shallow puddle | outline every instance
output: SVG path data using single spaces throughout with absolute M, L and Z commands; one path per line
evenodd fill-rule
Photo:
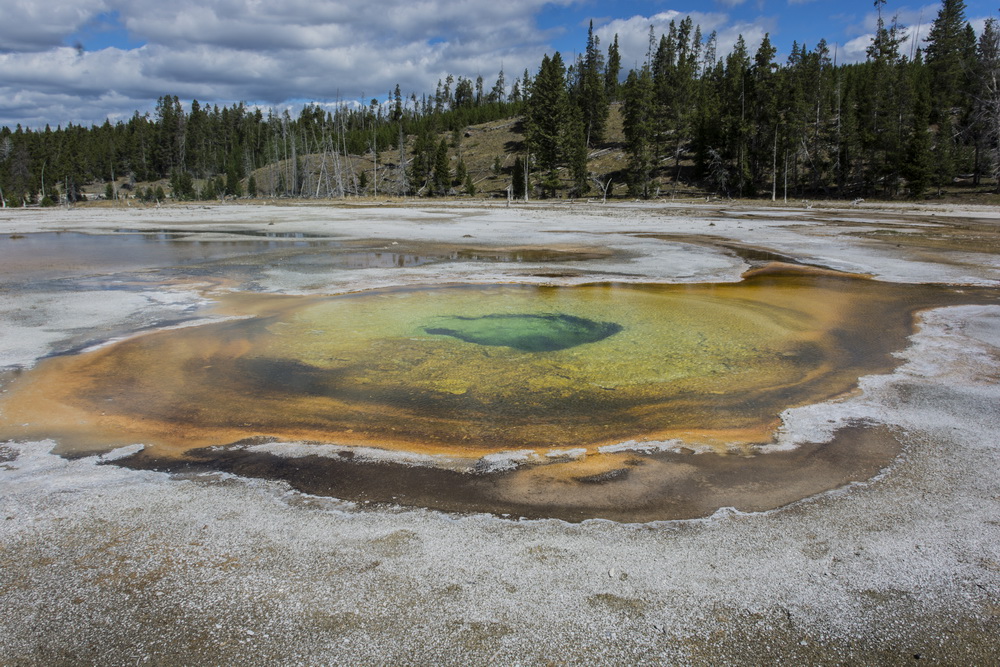
M 982 294 L 925 286 L 894 285 L 777 265 L 736 283 L 683 285 L 604 284 L 567 287 L 508 285 L 386 289 L 332 297 L 232 294 L 221 298 L 219 311 L 243 318 L 146 334 L 82 354 L 48 359 L 13 382 L 0 405 L 0 438 L 56 438 L 62 454 L 76 456 L 134 443 L 147 444 L 145 452 L 122 462 L 137 467 L 216 469 L 286 479 L 299 488 L 346 498 L 464 510 L 577 519 L 598 516 L 628 520 L 696 516 L 737 501 L 742 509 L 766 509 L 873 474 L 896 452 L 893 438 L 856 429 L 815 451 L 759 455 L 755 446 L 770 442 L 783 409 L 836 397 L 854 390 L 859 376 L 891 370 L 919 308 L 987 298 Z M 614 451 L 623 442 L 671 442 L 671 453 Z M 306 443 L 288 454 L 286 442 Z M 376 448 L 386 461 L 371 463 Z M 526 465 L 511 471 L 511 457 Z
M 408 243 L 366 240 L 341 241 L 320 235 L 295 232 L 240 230 L 121 229 L 112 234 L 90 234 L 71 231 L 0 235 L 0 281 L 21 286 L 50 288 L 52 281 L 87 280 L 87 286 L 118 290 L 131 284 L 147 287 L 151 283 L 195 278 L 201 282 L 223 280 L 242 289 L 252 289 L 263 272 L 275 269 L 292 273 L 325 275 L 338 270 L 401 269 L 441 263 L 528 264 L 582 261 L 608 258 L 615 253 L 606 249 L 510 247 L 506 248 L 479 247 L 470 244 Z
M 66 231 L 7 235 L 0 235 L 0 264 L 4 278 L 21 282 L 40 278 L 49 279 L 110 270 L 119 271 L 185 266 L 277 250 L 319 248 L 331 246 L 331 241 L 316 241 L 235 237 L 208 241 L 191 240 L 198 237 L 191 234 L 184 236 L 177 232 L 162 231 L 150 233 L 127 232 L 110 235 L 100 235 Z

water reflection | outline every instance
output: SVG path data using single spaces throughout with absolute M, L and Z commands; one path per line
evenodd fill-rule
M 169 232 L 96 235 L 66 231 L 62 232 L 43 232 L 0 237 L 0 262 L 4 279 L 17 281 L 48 280 L 113 271 L 117 273 L 206 263 L 293 248 L 328 248 L 338 245 L 331 241 L 227 240 L 184 241 L 181 234 Z
M 409 268 L 444 262 L 476 262 L 491 263 L 576 261 L 606 257 L 608 252 L 570 252 L 551 249 L 482 249 L 441 245 L 419 250 L 393 246 L 373 248 L 363 242 L 344 243 L 321 235 L 296 232 L 186 230 L 170 229 L 144 230 L 121 228 L 114 234 L 95 235 L 69 231 L 32 233 L 0 236 L 0 276 L 4 281 L 24 284 L 98 275 L 173 270 L 180 276 L 191 276 L 198 272 L 229 273 L 239 283 L 251 283 L 262 270 L 278 266 L 285 269 L 314 272 L 349 270 Z

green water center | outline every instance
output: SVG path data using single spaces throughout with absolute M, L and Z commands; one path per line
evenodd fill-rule
M 476 317 L 456 316 L 441 316 L 433 327 L 423 327 L 427 334 L 449 336 L 465 342 L 488 346 L 502 346 L 525 352 L 554 352 L 602 340 L 621 331 L 623 326 L 612 322 L 599 322 L 567 314 L 490 314 Z

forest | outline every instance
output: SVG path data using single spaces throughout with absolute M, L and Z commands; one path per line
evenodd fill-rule
M 153 113 L 91 127 L 0 128 L 0 201 L 5 206 L 70 204 L 87 198 L 173 200 L 261 197 L 437 196 L 476 193 L 476 184 L 456 148 L 460 133 L 479 124 L 511 118 L 518 136 L 494 160 L 493 171 L 513 198 L 605 196 L 613 182 L 622 196 L 650 198 L 693 187 L 723 197 L 928 198 L 961 188 L 997 190 L 1000 178 L 1000 23 L 991 17 L 978 35 L 966 19 L 964 1 L 944 0 L 926 38 L 904 50 L 906 27 L 883 13 L 885 0 L 875 0 L 879 19 L 864 62 L 841 64 L 824 40 L 813 46 L 795 43 L 781 64 L 767 35 L 752 54 L 741 36 L 729 54 L 717 56 L 717 39 L 685 17 L 657 36 L 650 27 L 648 48 L 641 66 L 624 73 L 617 38 L 605 49 L 591 28 L 584 50 L 569 64 L 556 52 L 508 84 L 502 69 L 491 88 L 483 80 L 449 76 L 431 93 L 402 95 L 398 85 L 381 101 L 306 105 L 297 116 L 240 103 L 221 107 L 163 95 Z M 612 169 L 593 159 L 607 150 L 619 150 L 624 162 Z M 611 137 L 611 118 L 620 123 L 620 133 Z

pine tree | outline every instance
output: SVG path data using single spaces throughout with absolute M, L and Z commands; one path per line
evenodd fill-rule
M 447 142 L 443 137 L 438 145 L 434 160 L 433 177 L 433 190 L 435 194 L 446 195 L 451 185 L 451 176 Z
M 672 133 L 671 142 L 667 147 L 674 157 L 674 167 L 673 182 L 675 191 L 680 179 L 681 169 L 681 155 L 691 138 L 696 107 L 698 76 L 701 58 L 701 34 L 700 27 L 696 27 L 692 36 L 693 21 L 687 16 L 678 27 L 675 40 L 675 59 L 669 71 L 671 94 L 660 103 L 665 104 L 668 127 Z
M 651 197 L 651 177 L 653 166 L 653 145 L 652 138 L 654 120 L 652 75 L 649 68 L 645 67 L 639 72 L 631 71 L 623 87 L 623 123 L 629 162 L 628 171 L 630 195 L 645 198 Z
M 665 151 L 669 135 L 673 129 L 673 124 L 671 116 L 671 103 L 673 99 L 673 86 L 675 78 L 676 42 L 676 26 L 675 21 L 670 22 L 667 34 L 661 36 L 651 61 L 651 70 L 653 90 L 652 111 L 654 118 L 652 125 L 653 134 L 651 138 L 654 152 L 659 155 Z
M 588 39 L 584 58 L 582 62 L 582 70 L 579 74 L 580 85 L 578 103 L 582 116 L 586 145 L 593 145 L 603 140 L 609 110 L 605 87 L 604 64 L 603 57 L 599 49 L 599 40 L 593 33 L 593 22 L 591 21 L 588 33 Z
M 185 134 L 185 162 L 184 167 L 199 177 L 205 174 L 209 140 L 207 133 L 207 114 L 202 110 L 201 106 L 197 100 L 193 100 Z
M 434 165 L 437 149 L 437 145 L 426 125 L 418 133 L 414 142 L 409 181 L 414 192 L 418 192 L 428 185 L 433 173 Z M 430 188 L 433 190 L 433 183 Z
M 570 122 L 567 128 L 567 140 L 568 144 L 567 151 L 570 170 L 573 181 L 573 196 L 579 197 L 583 196 L 589 191 L 588 150 L 583 116 L 579 109 L 574 109 L 571 114 Z
M 619 80 L 621 69 L 621 59 L 618 41 L 618 36 L 616 32 L 613 43 L 609 46 L 605 71 L 605 88 L 606 96 L 609 101 L 617 101 L 619 93 Z
M 954 134 L 950 116 L 945 116 L 937 127 L 936 138 L 933 150 L 933 166 L 931 170 L 934 184 L 937 189 L 937 194 L 941 195 L 945 186 L 950 183 L 955 173 Z
M 907 159 L 903 170 L 903 174 L 907 182 L 907 189 L 910 197 L 917 198 L 924 194 L 930 183 L 931 177 L 931 146 L 928 128 L 928 121 L 930 113 L 930 105 L 926 89 L 922 86 L 915 97 L 914 108 L 912 114 L 912 127 L 907 147 Z
M 723 77 L 723 68 L 721 63 L 716 63 L 713 57 L 712 64 L 703 73 L 696 86 L 695 105 L 691 121 L 696 176 L 705 177 L 708 173 L 713 150 L 717 155 L 722 144 L 720 123 L 722 104 L 720 96 Z M 714 37 L 714 32 L 706 46 L 706 52 L 709 51 Z M 706 55 L 702 61 L 705 66 L 709 61 Z
M 931 77 L 931 88 L 934 92 L 932 103 L 932 119 L 937 121 L 953 107 L 959 103 L 963 84 L 966 78 L 966 37 L 965 2 L 961 0 L 943 0 L 942 5 L 926 40 L 925 58 Z
M 750 115 L 748 82 L 750 75 L 750 59 L 744 38 L 740 34 L 735 45 L 725 61 L 724 72 L 720 82 L 720 97 L 721 105 L 719 122 L 721 135 L 720 139 L 719 156 L 728 166 L 732 176 L 729 181 L 736 189 L 738 195 L 743 196 L 748 188 L 750 177 L 749 161 Z
M 475 101 L 472 81 L 460 76 L 456 85 L 454 99 L 454 108 L 458 109 L 472 107 L 475 103 Z
M 531 153 L 539 167 L 546 172 L 545 179 L 546 188 L 552 195 L 559 182 L 557 169 L 564 160 L 566 153 L 566 142 L 565 138 L 569 115 L 569 102 L 565 79 L 565 70 L 561 56 L 557 51 L 552 58 L 544 56 L 537 76 L 532 85 L 528 106 L 527 123 L 528 127 L 527 140 Z
M 512 170 L 511 179 L 511 195 L 513 199 L 519 200 L 524 198 L 526 193 L 525 172 L 525 164 L 523 158 L 519 156 L 515 160 Z
M 515 79 L 511 87 L 511 91 L 508 97 L 508 101 L 512 103 L 517 104 L 524 100 L 522 94 L 520 80 L 516 78 Z
M 171 176 L 170 183 L 173 197 L 178 200 L 186 200 L 193 199 L 195 195 L 193 180 L 189 172 L 181 169 L 175 169 Z
M 901 103 L 907 78 L 905 64 L 898 50 L 903 38 L 902 27 L 893 20 L 887 27 L 880 11 L 886 0 L 875 0 L 879 12 L 876 31 L 867 50 L 868 76 L 863 79 L 864 88 L 858 98 L 859 123 L 858 128 L 861 146 L 867 164 L 863 174 L 864 191 L 870 193 L 880 189 L 884 194 L 893 195 L 898 185 L 899 171 L 905 160 L 905 137 L 908 126 L 905 122 L 907 116 Z
M 185 144 L 184 135 L 185 116 L 177 96 L 164 95 L 158 99 L 155 112 L 156 118 L 156 140 L 153 158 L 153 167 L 155 175 L 161 176 L 169 173 L 173 168 L 182 164 L 181 153 Z
M 499 72 L 498 77 L 490 93 L 488 100 L 489 102 L 500 103 L 507 101 L 506 85 L 503 68 Z
M 215 178 L 208 178 L 206 181 L 199 195 L 199 200 L 211 200 L 216 198 L 218 193 L 216 186 Z
M 242 187 L 236 167 L 232 163 L 226 172 L 225 193 L 227 196 L 242 197 Z
M 778 85 L 775 73 L 777 66 L 774 61 L 776 51 L 769 39 L 769 35 L 765 34 L 758 49 L 755 54 L 749 80 L 750 86 L 749 96 L 751 112 L 749 116 L 750 125 L 748 142 L 750 177 L 748 184 L 748 193 L 752 196 L 765 187 L 770 182 L 773 187 L 776 176 L 776 158 L 778 125 L 780 120 L 778 109 Z
M 1000 192 L 1000 22 L 990 17 L 986 23 L 978 44 L 973 91 L 974 103 L 974 113 L 977 153 L 983 154 L 983 158 L 977 161 L 988 165 L 986 169 L 995 180 L 997 192 Z

